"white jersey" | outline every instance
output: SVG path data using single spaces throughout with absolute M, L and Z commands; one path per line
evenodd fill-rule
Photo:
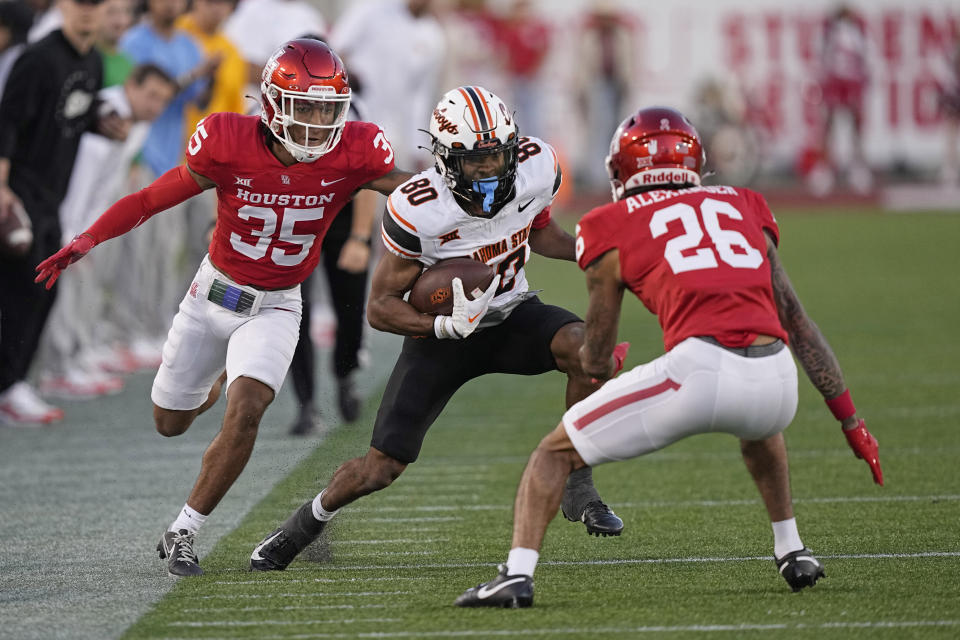
M 514 197 L 493 218 L 482 218 L 470 215 L 461 208 L 437 171 L 432 168 L 415 175 L 391 194 L 382 226 L 382 238 L 387 250 L 402 258 L 421 261 L 427 267 L 440 260 L 455 257 L 470 257 L 495 267 L 501 276 L 501 282 L 481 326 L 488 326 L 502 321 L 514 307 L 529 296 L 524 267 L 530 256 L 529 237 L 531 231 L 546 226 L 550 220 L 549 208 L 560 186 L 561 174 L 556 153 L 551 146 L 537 138 L 520 138 Z

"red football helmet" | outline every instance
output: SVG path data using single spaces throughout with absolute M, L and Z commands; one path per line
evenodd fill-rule
M 614 202 L 622 198 L 626 192 L 637 187 L 699 185 L 705 156 L 699 134 L 687 118 L 675 109 L 662 107 L 643 108 L 625 119 L 619 126 L 612 139 L 606 164 L 611 183 Z
M 312 162 L 335 148 L 339 141 L 348 113 L 351 93 L 345 68 L 338 55 L 322 41 L 310 39 L 296 39 L 286 43 L 273 54 L 263 69 L 261 88 L 261 118 L 280 143 L 300 162 Z M 303 127 L 302 142 L 296 142 L 291 135 L 290 126 Z

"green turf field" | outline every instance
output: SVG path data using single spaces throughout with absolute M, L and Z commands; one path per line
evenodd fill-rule
M 960 434 L 960 346 L 957 339 L 960 217 L 945 215 L 888 215 L 860 212 L 780 213 L 783 260 L 802 299 L 838 354 L 858 406 L 879 441 L 887 487 L 873 486 L 867 466 L 853 457 L 832 417 L 811 385 L 802 377 L 799 412 L 787 435 L 800 533 L 826 566 L 827 578 L 812 589 L 793 595 L 772 563 L 772 533 L 733 438 L 709 435 L 688 440 L 646 458 L 598 468 L 594 475 L 602 495 L 627 522 L 621 539 L 596 539 L 561 518 L 551 524 L 537 571 L 535 608 L 520 611 L 455 609 L 450 603 L 464 589 L 491 578 L 509 549 L 512 497 L 528 453 L 561 416 L 564 382 L 559 374 L 528 378 L 494 376 L 472 383 L 456 396 L 429 435 L 421 459 L 390 488 L 345 508 L 326 537 L 283 573 L 251 574 L 245 570 L 252 547 L 303 501 L 313 496 L 339 462 L 365 451 L 377 400 L 371 401 L 359 426 L 337 430 L 202 560 L 206 576 L 181 581 L 126 633 L 125 638 L 530 637 L 732 637 L 955 638 L 960 636 Z M 585 311 L 584 279 L 574 265 L 539 259 L 528 266 L 531 286 L 544 289 L 543 300 Z M 621 325 L 621 338 L 633 341 L 628 368 L 659 355 L 663 349 L 657 324 L 636 300 L 629 299 Z

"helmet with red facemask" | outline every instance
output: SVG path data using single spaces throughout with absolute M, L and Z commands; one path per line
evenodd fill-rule
M 348 113 L 351 94 L 346 71 L 338 55 L 323 42 L 312 39 L 296 39 L 286 43 L 273 54 L 263 69 L 261 87 L 261 118 L 274 136 L 298 162 L 312 162 L 337 147 Z
M 652 107 L 639 110 L 622 122 L 613 136 L 606 164 L 611 184 L 614 201 L 622 199 L 627 192 L 637 189 L 699 185 L 705 158 L 700 136 L 687 118 L 677 110 L 663 107 Z

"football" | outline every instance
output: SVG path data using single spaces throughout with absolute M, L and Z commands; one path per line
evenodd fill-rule
M 32 227 L 29 219 L 22 207 L 18 205 L 5 212 L 0 212 L 0 254 L 10 257 L 23 257 L 28 253 L 33 240 Z
M 473 290 L 478 289 L 484 292 L 494 278 L 495 272 L 494 267 L 467 257 L 458 257 L 439 261 L 422 272 L 410 292 L 408 302 L 422 313 L 437 315 L 449 315 L 453 308 L 452 280 L 457 276 L 461 279 L 465 294 L 473 300 Z

